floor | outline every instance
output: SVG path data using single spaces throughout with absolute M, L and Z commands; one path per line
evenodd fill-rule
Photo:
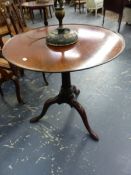
M 20 79 L 21 87 L 21 93 L 25 103 L 24 105 L 18 105 L 15 95 L 14 88 L 11 82 L 5 83 L 3 87 L 5 97 L 4 101 L 0 96 L 0 175 L 131 175 L 131 27 L 126 25 L 124 21 L 122 23 L 120 32 L 124 37 L 126 45 L 125 49 L 121 55 L 116 59 L 108 63 L 98 67 L 80 72 L 71 73 L 73 84 L 77 85 L 81 91 L 78 100 L 84 107 L 86 110 L 91 127 L 96 131 L 100 138 L 99 142 L 93 141 L 89 136 L 83 124 L 79 115 L 75 109 L 71 109 L 68 105 L 64 104 L 60 105 L 54 105 L 50 107 L 46 115 L 36 124 L 30 124 L 29 120 L 40 113 L 45 100 L 57 94 L 59 90 L 61 82 L 60 74 L 45 74 L 50 86 L 45 86 L 41 73 L 30 71 L 25 71 L 25 77 Z M 101 26 L 102 20 L 101 14 L 96 17 L 92 14 L 84 12 L 80 14 L 74 11 L 73 7 L 65 7 L 66 15 L 64 19 L 64 23 L 83 23 Z M 117 31 L 117 22 L 113 20 L 106 18 L 105 27 L 115 31 Z M 30 26 L 34 27 L 43 26 L 43 21 L 36 14 L 34 24 L 29 21 L 27 21 Z M 56 24 L 57 20 L 53 17 L 48 19 L 49 24 Z

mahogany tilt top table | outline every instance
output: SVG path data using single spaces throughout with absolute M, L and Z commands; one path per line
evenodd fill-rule
M 90 135 L 94 140 L 98 140 L 98 136 L 91 128 L 88 122 L 87 116 L 85 110 L 81 105 L 76 99 L 80 92 L 75 86 L 71 84 L 71 79 L 70 74 L 71 72 L 80 71 L 97 66 L 112 60 L 118 56 L 123 50 L 125 46 L 125 43 L 123 38 L 120 34 L 116 33 L 104 28 L 96 26 L 75 24 L 73 25 L 64 25 L 64 26 L 76 31 L 78 34 L 78 42 L 74 44 L 67 46 L 58 47 L 54 46 L 47 46 L 45 38 L 47 33 L 58 26 L 53 26 L 35 29 L 28 32 L 17 35 L 8 41 L 4 46 L 2 51 L 4 56 L 7 60 L 13 64 L 26 69 L 44 72 L 57 73 L 61 73 L 62 77 L 62 83 L 61 88 L 59 94 L 55 97 L 47 100 L 44 105 L 41 114 L 35 117 L 30 120 L 32 122 L 36 122 L 44 116 L 48 109 L 50 105 L 56 103 L 60 104 L 62 103 L 66 103 L 73 107 L 77 110 L 81 117 L 85 126 L 88 131 Z

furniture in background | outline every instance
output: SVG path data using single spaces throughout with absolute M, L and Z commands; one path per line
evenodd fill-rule
M 5 15 L 5 11 L 0 5 L 0 36 L 3 37 L 8 35 L 12 36 L 12 31 L 11 30 L 9 17 L 7 17 L 6 13 Z
M 86 0 L 75 0 L 73 5 L 74 5 L 75 12 L 77 8 L 79 11 L 80 14 L 81 12 L 81 7 L 84 12 L 84 10 L 86 2 Z
M 91 128 L 88 121 L 85 109 L 82 106 L 77 100 L 77 97 L 81 91 L 71 84 L 71 72 L 81 71 L 103 64 L 112 60 L 120 54 L 123 50 L 125 46 L 125 43 L 122 36 L 116 33 L 104 28 L 96 26 L 75 24 L 73 25 L 64 25 L 65 27 L 77 32 L 78 36 L 78 41 L 74 44 L 63 46 L 59 46 L 59 47 L 51 45 L 47 45 L 45 36 L 47 35 L 47 31 L 50 32 L 57 28 L 59 26 L 51 26 L 30 31 L 14 37 L 8 42 L 3 46 L 2 52 L 4 56 L 8 61 L 17 66 L 31 70 L 47 72 L 52 73 L 61 73 L 62 83 L 61 88 L 58 95 L 53 98 L 48 99 L 45 103 L 43 107 L 42 111 L 39 115 L 35 117 L 30 120 L 32 122 L 36 122 L 40 120 L 45 114 L 50 106 L 51 105 L 57 103 L 59 104 L 66 103 L 75 108 L 79 114 L 86 128 L 90 135 L 94 140 L 98 140 L 98 136 Z
M 126 24 L 131 25 L 131 4 L 127 5 L 124 7 L 123 15 L 126 22 Z
M 120 29 L 121 23 L 123 15 L 123 11 L 124 7 L 128 4 L 130 4 L 130 0 L 104 0 L 103 9 L 103 21 L 102 25 L 104 25 L 105 16 L 106 14 L 106 10 L 112 11 L 113 12 L 117 14 L 118 14 L 118 30 L 117 30 L 119 33 Z
M 5 6 L 3 7 L 4 4 L 2 4 L 2 7 L 0 9 L 0 15 L 2 23 L 1 22 L 0 31 L 0 93 L 3 98 L 4 96 L 4 94 L 2 90 L 2 84 L 6 81 L 10 80 L 14 83 L 16 92 L 16 96 L 19 103 L 23 103 L 23 101 L 21 97 L 20 92 L 19 78 L 22 74 L 23 76 L 23 69 L 17 67 L 11 64 L 6 60 L 5 59 L 2 54 L 2 47 L 4 46 L 4 42 L 6 42 L 8 37 L 6 39 L 6 36 L 8 36 L 12 37 L 15 30 L 12 31 L 12 27 L 11 23 L 10 16 L 11 15 L 7 14 L 7 9 L 6 11 Z
M 103 7 L 103 0 L 86 0 L 87 11 L 91 12 L 95 11 L 95 16 L 97 16 L 97 13 L 98 9 L 102 9 Z
M 22 20 L 21 16 L 22 17 L 20 12 L 21 12 L 15 4 L 13 3 L 5 2 L 7 3 L 4 3 L 2 8 L 0 9 L 0 13 L 4 20 L 5 20 L 7 28 L 5 29 L 8 29 L 6 33 L 4 35 L 10 34 L 10 36 L 14 36 L 15 34 L 19 34 L 30 30 L 30 28 L 26 27 L 25 26 L 25 22 L 24 24 Z M 43 78 L 46 85 L 48 85 L 48 83 L 46 79 L 45 74 L 46 73 L 42 72 Z M 22 77 L 24 74 L 24 69 L 22 69 L 20 70 Z
M 17 34 L 28 31 L 29 30 L 30 30 L 27 26 L 26 28 L 25 22 L 23 22 L 22 14 L 20 10 L 16 4 L 15 6 L 15 4 L 8 1 L 7 1 L 2 4 L 2 8 L 0 10 L 1 15 L 6 22 L 6 25 L 12 36 L 16 34 Z
M 51 8 L 55 9 L 54 8 L 54 4 L 53 0 L 50 0 L 47 2 L 48 1 L 44 2 L 43 0 L 43 3 L 40 3 L 35 1 L 23 2 L 22 4 L 22 8 L 25 9 L 29 10 L 30 16 L 33 23 L 35 22 L 33 22 L 34 16 L 33 10 L 40 10 L 41 13 L 43 10 L 43 15 L 45 27 L 46 26 L 48 25 L 47 16 L 47 8 L 49 8 L 49 11 L 52 18 Z
M 2 37 L 8 35 L 8 34 L 12 37 L 17 34 L 28 31 L 30 29 L 27 27 L 25 27 L 25 22 L 23 22 L 23 20 L 20 9 L 13 3 L 8 2 L 10 1 L 5 1 L 2 5 L 1 9 L 0 10 L 1 17 L 3 17 L 3 21 L 4 19 L 6 25 L 2 27 L 7 30 L 0 29 L 2 31 L 1 34 Z M 22 68 L 20 71 L 22 76 L 24 75 L 24 71 Z
M 3 98 L 4 96 L 4 94 L 2 88 L 2 84 L 6 81 L 10 80 L 14 83 L 16 92 L 16 96 L 19 103 L 23 103 L 23 101 L 20 94 L 19 76 L 19 68 L 15 67 L 17 66 L 12 65 L 6 60 L 4 58 L 2 54 L 2 48 L 4 44 L 2 40 L 1 34 L 0 36 L 0 93 Z

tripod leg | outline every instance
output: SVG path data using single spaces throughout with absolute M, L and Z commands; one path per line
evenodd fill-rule
M 73 107 L 77 110 L 81 117 L 84 124 L 90 135 L 94 140 L 98 141 L 99 139 L 97 135 L 91 128 L 88 121 L 86 113 L 84 109 L 80 103 L 79 103 L 74 99 L 73 99 L 68 103 L 72 106 L 70 107 Z
M 38 122 L 46 113 L 48 109 L 52 104 L 57 103 L 58 103 L 59 98 L 58 97 L 57 95 L 56 97 L 48 99 L 45 103 L 43 107 L 42 111 L 40 115 L 36 117 L 34 117 L 29 121 L 32 123 Z

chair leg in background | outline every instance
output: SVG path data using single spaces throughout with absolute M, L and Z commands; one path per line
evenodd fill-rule
M 118 32 L 119 34 L 121 24 L 122 18 L 123 15 L 119 15 L 118 22 Z
M 43 78 L 46 84 L 47 85 L 48 85 L 48 81 L 47 80 L 44 72 L 42 72 Z
M 16 91 L 16 95 L 18 102 L 19 103 L 24 104 L 24 103 L 21 97 L 20 93 L 20 89 L 19 80 L 18 82 L 17 78 L 13 79 L 12 79 L 14 83 Z
M 0 93 L 3 98 L 4 95 L 0 84 Z
M 105 10 L 103 10 L 103 17 L 102 26 L 104 26 L 105 14 Z

